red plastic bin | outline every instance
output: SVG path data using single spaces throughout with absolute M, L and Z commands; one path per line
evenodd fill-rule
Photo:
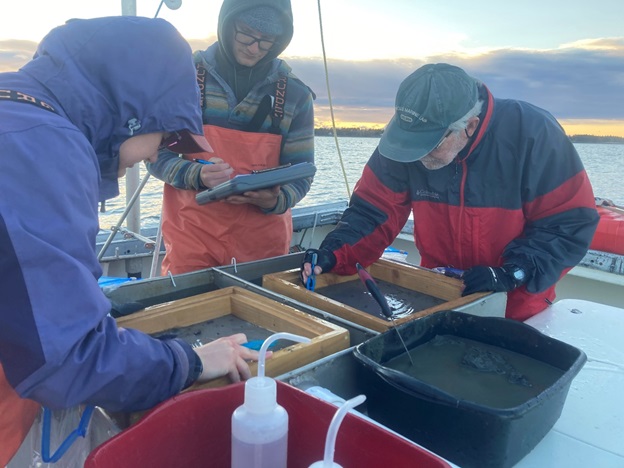
M 225 387 L 210 389 L 202 389 L 178 395 L 157 406 L 134 425 L 94 449 L 85 461 L 85 468 L 112 468 L 146 466 L 153 468 L 191 467 L 230 468 L 231 444 L 231 413 L 243 402 L 244 382 Z M 348 413 L 339 428 L 334 459 L 345 468 L 412 467 L 449 467 L 448 463 L 416 445 L 370 422 Z M 308 468 L 310 464 L 323 459 L 326 434 L 337 407 L 277 380 L 277 400 L 289 413 L 288 468 Z

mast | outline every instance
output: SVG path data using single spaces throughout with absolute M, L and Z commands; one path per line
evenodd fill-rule
M 125 220 L 127 228 L 126 232 L 137 238 L 142 238 L 141 231 L 140 194 L 149 177 L 148 173 L 140 182 L 140 165 L 136 164 L 131 168 L 127 169 L 125 178 L 126 188 L 126 209 L 118 223 L 113 229 L 111 234 L 102 248 L 98 256 L 98 260 L 101 260 L 106 250 L 109 246 L 123 221 Z M 125 268 L 128 277 L 134 277 L 141 278 L 142 266 L 142 262 L 141 258 L 133 257 L 125 260 Z M 121 9 L 122 16 L 136 16 L 137 10 L 136 0 L 121 0 Z M 182 0 L 161 0 L 154 17 L 157 17 L 161 7 L 164 3 L 169 9 L 175 10 L 181 7 Z M 157 262 L 160 243 L 155 248 L 154 257 Z
M 134 166 L 126 171 L 126 204 L 128 204 L 139 185 L 140 181 L 140 164 L 135 164 Z M 133 203 L 126 220 L 128 230 L 140 234 L 141 232 L 140 209 L 140 197 L 138 202 Z M 136 16 L 136 0 L 121 0 L 122 12 L 122 16 Z

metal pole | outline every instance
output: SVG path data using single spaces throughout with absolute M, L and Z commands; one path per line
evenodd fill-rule
M 135 194 L 140 182 L 140 164 L 137 164 L 126 171 L 125 181 L 126 185 L 126 206 L 131 206 L 131 209 L 127 217 L 127 230 L 141 234 L 141 218 L 140 203 L 131 203 L 131 197 Z M 136 16 L 136 0 L 122 0 L 121 3 L 123 16 Z
M 136 0 L 121 0 L 122 14 L 124 16 L 136 16 Z
M 135 202 L 139 196 L 141 191 L 149 179 L 151 174 L 147 173 L 144 178 L 139 185 L 126 205 L 126 209 L 120 218 L 116 226 L 112 228 L 112 231 L 104 245 L 98 255 L 98 262 L 102 259 L 104 254 L 106 250 L 112 242 L 115 235 L 118 232 L 121 225 L 126 218 L 129 212 L 133 209 Z

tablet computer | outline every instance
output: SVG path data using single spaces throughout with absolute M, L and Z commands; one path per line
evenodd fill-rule
M 211 202 L 220 200 L 229 196 L 234 195 L 241 194 L 245 192 L 263 189 L 292 182 L 302 178 L 306 178 L 314 176 L 316 169 L 314 164 L 305 162 L 292 165 L 280 166 L 260 171 L 256 171 L 249 174 L 238 175 L 228 181 L 216 186 L 211 189 L 204 190 L 196 195 L 196 202 L 201 205 Z

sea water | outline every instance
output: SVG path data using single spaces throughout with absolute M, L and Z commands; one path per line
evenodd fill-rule
M 315 137 L 315 161 L 317 172 L 312 186 L 308 194 L 297 206 L 309 206 L 327 202 L 347 200 L 362 172 L 363 168 L 379 142 L 379 138 L 339 137 L 338 142 L 339 153 L 333 137 Z M 624 192 L 621 188 L 621 182 L 624 178 L 624 144 L 595 144 L 577 143 L 575 146 L 584 164 L 596 196 L 610 199 L 618 205 L 624 205 Z M 161 210 L 163 182 L 151 176 L 141 194 L 141 227 L 154 227 L 158 225 Z M 106 212 L 99 215 L 101 228 L 107 230 L 117 223 L 125 208 L 126 199 L 124 179 L 120 179 L 120 196 L 106 202 Z M 140 164 L 141 179 L 145 174 L 145 166 Z M 348 186 L 342 172 L 344 165 Z
M 409 350 L 413 365 L 406 352 L 384 363 L 385 367 L 394 369 L 439 389 L 459 399 L 495 408 L 513 408 L 532 399 L 552 385 L 563 375 L 564 371 L 548 364 L 511 350 L 452 335 L 438 335 L 425 343 Z

